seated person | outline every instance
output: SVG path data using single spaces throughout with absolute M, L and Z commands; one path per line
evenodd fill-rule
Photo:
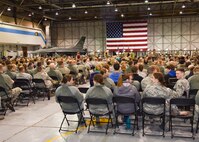
M 111 110 L 113 109 L 112 100 L 113 94 L 111 90 L 103 84 L 103 76 L 100 74 L 96 74 L 94 77 L 94 86 L 89 88 L 87 91 L 85 99 L 90 98 L 98 98 L 107 100 L 107 101 L 109 105 L 109 109 Z M 107 107 L 106 105 L 96 106 L 92 106 L 94 105 L 90 106 L 90 108 L 89 108 L 91 112 L 100 113 L 98 114 L 103 114 L 108 112 Z
M 3 87 L 8 94 L 11 95 L 12 101 L 11 99 L 12 104 L 17 98 L 22 91 L 22 89 L 18 87 L 14 88 L 13 87 L 14 82 L 8 75 L 4 73 L 3 69 L 3 65 L 1 63 L 0 65 L 0 86 Z
M 58 69 L 62 74 L 63 75 L 69 75 L 70 71 L 67 67 L 64 66 L 64 62 L 62 61 L 58 61 Z
M 194 67 L 193 71 L 194 75 L 189 78 L 188 79 L 190 86 L 190 90 L 195 89 L 199 89 L 199 66 L 195 66 L 197 67 Z
M 61 82 L 63 78 L 63 77 L 62 73 L 58 70 L 57 71 L 56 67 L 54 63 L 50 63 L 49 67 L 49 71 L 47 72 L 50 77 L 52 76 L 57 78 L 59 80 L 54 80 L 60 82 Z
M 116 62 L 116 64 L 115 62 L 113 66 L 114 70 L 109 76 L 114 82 L 116 85 L 117 83 L 119 78 L 122 73 L 120 70 L 120 64 Z
M 144 65 L 143 64 L 139 64 L 138 67 L 138 75 L 142 77 L 143 78 L 145 78 L 147 75 L 145 70 L 144 69 Z
M 195 121 L 197 122 L 199 118 L 199 91 L 198 91 L 195 97 L 195 103 L 196 101 L 195 108 L 195 112 L 194 115 L 195 113 L 194 120 Z
M 139 81 L 141 83 L 142 79 L 143 81 L 143 77 L 142 77 L 138 74 L 138 70 L 137 66 L 132 66 L 131 69 L 133 76 L 133 80 Z
M 174 91 L 169 88 L 168 89 L 165 85 L 163 74 L 159 72 L 155 72 L 157 73 L 153 73 L 153 77 L 152 78 L 153 84 L 146 87 L 143 93 L 143 98 L 146 97 L 158 97 L 166 99 L 167 99 L 171 100 L 170 99 L 175 97 L 179 97 L 179 95 L 178 93 Z M 147 104 L 144 104 L 144 108 L 143 109 L 150 114 L 161 114 L 163 111 L 163 106 Z M 167 112 L 169 109 L 169 105 L 165 105 L 167 106 Z
M 185 70 L 182 68 L 180 68 L 176 70 L 176 76 L 178 80 L 177 81 L 173 89 L 177 92 L 178 92 L 178 93 L 181 97 L 185 92 L 187 96 L 189 96 L 188 92 L 189 93 L 190 86 L 189 83 L 187 79 L 185 79 Z
M 122 96 L 132 98 L 134 98 L 136 103 L 138 104 L 139 103 L 141 98 L 139 93 L 136 87 L 132 85 L 131 84 L 131 80 L 129 75 L 125 74 L 126 75 L 122 75 L 119 79 L 118 83 L 118 87 L 115 87 L 114 91 L 114 95 L 117 96 Z M 118 111 L 125 113 L 128 113 L 137 111 L 136 109 L 135 111 L 134 105 L 130 104 L 119 104 L 118 107 Z M 126 116 L 126 120 L 127 118 L 129 116 Z M 137 108 L 138 110 L 138 107 Z
M 48 74 L 43 70 L 42 66 L 38 66 L 37 68 L 37 72 L 38 73 L 34 74 L 34 78 L 37 79 L 43 79 L 47 88 L 52 89 L 53 85 L 53 83 L 51 82 L 53 82 L 52 78 L 50 78 Z
M 165 71 L 166 73 L 164 77 L 165 79 L 166 84 L 168 85 L 169 83 L 168 79 L 169 81 L 169 78 L 176 78 L 176 74 L 175 67 L 173 64 L 169 64 L 171 65 L 166 66 Z
M 58 102 L 57 97 L 60 96 L 72 96 L 77 99 L 80 105 L 80 106 L 82 110 L 84 106 L 84 102 L 83 99 L 84 101 L 83 95 L 78 89 L 78 88 L 74 86 L 74 82 L 72 76 L 70 75 L 66 75 L 63 77 L 62 84 L 62 85 L 56 89 L 55 94 L 56 98 L 56 102 Z M 73 112 L 78 110 L 78 106 L 75 104 L 71 105 L 70 103 L 70 105 L 66 104 L 63 104 L 64 110 L 69 112 Z M 78 113 L 78 117 L 80 120 L 80 116 Z
M 91 87 L 94 86 L 94 82 L 93 79 L 96 74 L 100 74 L 101 66 L 100 64 L 97 64 L 94 69 L 94 71 L 90 74 L 90 78 L 89 79 L 90 85 Z
M 115 84 L 111 78 L 109 78 L 109 73 L 107 69 L 103 68 L 102 68 L 100 72 L 103 76 L 103 81 L 104 85 L 112 90 L 113 90 L 113 89 L 115 86 Z
M 12 80 L 15 80 L 16 78 L 16 74 L 17 76 L 16 70 L 17 68 L 15 64 L 10 64 L 7 66 L 7 70 L 6 74 L 9 75 Z
M 144 78 L 141 82 L 141 87 L 143 91 L 145 91 L 143 90 L 147 87 L 146 86 L 150 84 L 151 86 L 153 84 L 152 77 L 153 77 L 153 73 L 160 71 L 158 67 L 159 66 L 154 65 L 150 65 L 152 66 L 149 66 L 147 70 L 147 75 L 148 73 L 147 77 Z
M 16 76 L 16 79 L 26 79 L 30 81 L 32 81 L 32 76 L 30 74 L 26 73 L 25 72 L 24 66 L 19 66 L 19 72 Z

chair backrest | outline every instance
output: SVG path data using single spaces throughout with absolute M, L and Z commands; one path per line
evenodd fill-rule
M 170 105 L 174 105 L 183 107 L 188 106 L 195 106 L 195 100 L 194 99 L 184 98 L 174 98 L 170 100 Z
M 80 105 L 77 99 L 72 96 L 58 96 L 57 99 L 60 105 L 60 106 L 64 112 L 63 104 L 76 104 L 78 106 L 79 112 L 81 110 Z
M 32 83 L 33 82 L 35 87 L 37 88 L 41 88 L 45 87 L 46 89 L 46 85 L 43 79 L 32 79 Z
M 169 78 L 168 81 L 169 84 L 175 84 L 176 83 L 178 79 L 176 78 Z
M 108 104 L 107 100 L 99 98 L 87 98 L 86 101 L 87 104 L 90 105 L 107 105 L 105 104 L 109 105 Z
M 114 96 L 113 99 L 113 103 L 122 104 L 130 103 L 134 103 L 135 105 L 135 99 L 133 98 L 121 96 Z
M 51 76 L 49 77 L 56 81 L 58 81 L 59 80 L 57 76 Z
M 1 85 L 0 88 L 0 92 L 7 92 L 5 90 Z
M 78 100 L 75 98 L 71 96 L 58 96 L 57 98 L 59 102 L 66 103 L 78 103 Z
M 133 98 L 122 96 L 115 96 L 114 95 L 113 100 L 114 105 L 115 113 L 119 113 L 124 115 L 127 114 L 125 115 L 130 114 L 134 114 L 136 112 L 137 108 L 135 101 L 135 99 Z M 128 109 L 128 113 L 125 111 L 127 110 L 123 108 L 126 107 L 131 107 Z
M 1 85 L 0 88 L 0 96 L 4 96 L 8 97 L 8 95 L 5 89 L 5 87 L 4 89 Z
M 16 87 L 20 87 L 23 91 L 23 89 L 31 89 L 32 88 L 31 85 L 30 81 L 27 79 L 16 79 L 14 83 L 15 88 Z
M 89 88 L 87 87 L 80 87 L 78 88 L 81 93 L 86 93 Z
M 146 97 L 142 99 L 142 104 L 147 103 L 148 104 L 157 105 L 161 105 L 161 104 L 165 105 L 165 99 L 164 98 L 154 97 Z
M 87 104 L 87 108 L 89 109 L 90 107 L 90 105 L 97 106 L 103 105 L 106 106 L 106 107 L 109 113 L 110 111 L 110 110 L 107 100 L 99 98 L 88 98 L 85 100 Z
M 196 95 L 199 90 L 197 89 L 190 89 L 189 92 L 189 96 L 196 96 Z

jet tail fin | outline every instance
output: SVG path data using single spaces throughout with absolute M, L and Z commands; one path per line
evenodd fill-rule
M 83 48 L 85 41 L 86 37 L 84 36 L 82 36 L 78 42 L 74 47 L 75 48 L 79 49 L 83 49 Z

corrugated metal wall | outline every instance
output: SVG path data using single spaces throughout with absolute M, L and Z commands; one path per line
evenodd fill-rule
M 105 23 L 101 22 L 77 22 L 71 23 L 73 22 L 69 23 L 65 23 L 53 24 L 51 28 L 51 37 L 52 41 L 51 41 L 53 48 L 54 46 L 61 47 L 70 47 L 76 44 L 82 36 L 86 36 L 86 39 L 84 47 L 88 49 L 90 51 L 104 50 L 105 46 L 105 34 L 106 36 L 105 29 Z
M 199 50 L 199 16 L 194 16 L 196 17 L 175 18 L 156 19 L 152 19 L 148 20 L 148 48 L 150 49 L 163 50 L 195 50 L 197 47 Z
M 148 20 L 148 48 L 152 50 L 152 49 L 161 50 L 194 50 L 199 47 L 199 16 L 194 17 L 174 18 L 152 18 Z M 106 27 L 105 22 L 91 22 L 80 22 L 58 23 L 53 23 L 51 27 L 52 46 L 65 47 L 70 47 L 76 43 L 82 35 L 87 37 L 85 45 L 89 51 L 93 51 L 104 50 L 106 45 L 105 41 L 106 37 Z

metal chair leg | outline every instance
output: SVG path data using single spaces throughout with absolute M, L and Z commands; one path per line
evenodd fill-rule
M 93 116 L 91 114 L 91 119 L 89 124 L 87 133 L 91 132 L 90 131 L 90 126 L 93 121 L 92 118 Z
M 64 117 L 60 126 L 59 133 L 61 130 L 62 126 L 65 119 L 65 114 Z
M 145 135 L 144 130 L 144 125 L 145 115 L 143 113 L 142 119 L 142 123 L 143 135 L 142 133 L 143 137 Z
M 78 124 L 76 128 L 75 133 L 77 133 L 78 128 L 82 120 L 82 115 L 81 115 L 79 120 L 78 123 Z
M 197 122 L 196 129 L 196 133 L 198 133 L 198 129 L 199 121 L 199 117 Z
M 110 114 L 109 113 L 108 123 L 106 127 L 106 135 L 108 130 L 110 120 L 111 118 Z

